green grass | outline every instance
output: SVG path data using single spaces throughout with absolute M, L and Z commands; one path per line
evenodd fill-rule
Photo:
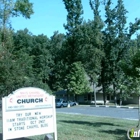
M 129 107 L 138 107 L 138 104 L 123 104 L 120 106 L 123 106 L 126 107 L 124 106 Z M 111 106 L 115 106 L 114 103 L 108 103 L 107 105 Z M 118 105 L 119 107 L 119 104 Z
M 133 121 L 110 118 L 102 117 L 97 117 L 82 115 L 78 115 L 64 114 L 58 113 L 57 116 L 57 126 L 58 136 L 58 140 L 128 140 L 127 137 L 127 131 L 128 129 L 137 125 L 137 121 Z M 20 140 L 44 140 L 44 135 L 40 136 L 30 137 L 29 138 L 19 139 Z M 0 140 L 2 140 L 1 138 Z
M 138 107 L 138 104 L 122 104 L 121 106 L 126 107 Z M 93 105 L 95 104 L 87 103 L 81 103 L 78 105 L 82 105 L 80 106 L 85 105 L 83 106 L 88 105 Z M 115 104 L 113 103 L 108 103 L 105 105 L 110 106 L 114 106 L 115 108 Z M 105 106 L 103 104 L 97 104 L 98 107 L 98 105 Z M 117 104 L 117 106 L 119 106 L 121 105 Z
M 101 117 L 85 116 L 87 115 L 81 116 L 83 115 L 70 115 L 58 114 L 57 123 L 58 121 L 58 140 L 60 139 L 61 140 L 127 140 L 127 136 L 126 136 L 128 128 L 130 128 L 137 125 L 137 123 L 136 121 L 132 121 L 117 119 Z

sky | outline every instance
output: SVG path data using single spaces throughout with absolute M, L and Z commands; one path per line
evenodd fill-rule
M 12 26 L 16 32 L 18 30 L 24 30 L 26 27 L 32 34 L 36 35 L 43 34 L 49 36 L 47 37 L 51 37 L 53 35 L 54 31 L 59 31 L 59 33 L 65 33 L 65 28 L 64 30 L 63 24 L 67 22 L 66 21 L 67 12 L 65 8 L 64 4 L 62 0 L 53 0 L 55 1 L 49 0 L 31 0 L 29 1 L 33 3 L 34 14 L 33 14 L 30 19 L 26 19 L 20 16 L 21 17 L 12 18 L 11 20 Z M 128 23 L 133 22 L 134 22 L 136 17 L 139 18 L 140 18 L 140 0 L 124 0 L 124 3 L 125 7 L 129 13 L 126 14 Z M 88 19 L 92 20 L 93 18 L 93 13 L 89 5 L 89 0 L 82 0 L 82 3 L 84 12 L 83 16 L 84 20 L 88 20 Z M 100 8 L 101 12 L 101 16 L 104 17 L 104 9 L 102 5 Z M 115 7 L 117 0 L 112 0 Z

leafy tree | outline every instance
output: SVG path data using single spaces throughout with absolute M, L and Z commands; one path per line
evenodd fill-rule
M 80 43 L 80 47 L 81 49 L 78 55 L 79 60 L 82 62 L 86 72 L 89 78 L 89 83 L 93 85 L 93 91 L 95 91 L 95 84 L 97 83 L 98 79 L 97 77 L 99 77 L 101 70 L 101 61 L 104 56 L 104 52 L 101 49 L 102 44 L 103 46 L 103 37 L 102 30 L 104 26 L 103 22 L 100 16 L 99 8 L 100 4 L 99 0 L 95 0 L 95 1 L 90 0 L 89 3 L 93 12 L 94 16 L 94 19 L 92 20 L 84 21 L 80 28 L 81 30 L 80 35 L 81 33 L 81 37 L 79 41 Z M 94 98 L 95 100 L 95 104 L 96 102 L 96 98 Z
M 52 61 L 53 63 L 51 69 L 51 73 L 49 75 L 49 85 L 52 90 L 55 91 L 63 89 L 63 82 L 64 76 L 63 78 L 64 73 L 63 75 L 64 70 L 64 66 L 62 62 L 63 57 L 62 48 L 63 44 L 65 40 L 65 35 L 60 33 L 57 31 L 55 32 L 54 33 L 50 40 L 50 49 L 49 49 L 52 56 Z
M 5 32 L 7 27 L 10 27 L 11 28 L 10 18 L 15 16 L 19 16 L 21 15 L 25 17 L 26 18 L 30 18 L 30 16 L 34 13 L 33 10 L 33 4 L 31 3 L 27 0 L 15 0 L 17 1 L 9 0 L 11 1 L 7 0 L 0 0 L 0 23 L 2 24 L 0 24 L 2 36 L 2 41 L 4 46 L 4 43 L 6 40 L 5 41 L 6 37 L 6 32 Z
M 79 55 L 82 50 L 82 46 L 80 41 L 82 36 L 82 31 L 80 27 L 81 27 L 83 20 L 82 16 L 83 12 L 81 1 L 82 0 L 70 0 L 72 1 L 67 0 L 63 0 L 66 9 L 68 13 L 67 18 L 67 24 L 64 25 L 64 26 L 67 31 L 66 37 L 66 41 L 63 44 L 62 50 L 63 56 L 61 64 L 62 63 L 64 67 L 62 74 L 63 72 L 63 85 L 64 89 L 68 89 L 68 83 L 66 86 L 65 81 L 65 80 L 68 81 L 67 77 L 71 72 L 74 63 L 81 61 Z M 80 72 L 79 70 L 78 72 Z M 74 88 L 73 86 L 72 88 Z
M 13 37 L 14 39 L 14 45 L 15 45 L 13 53 L 16 55 L 18 55 L 19 49 L 24 55 L 24 53 L 29 55 L 33 62 L 30 64 L 32 67 L 32 71 L 29 73 L 32 73 L 33 78 L 32 80 L 33 86 L 43 87 L 48 90 L 49 90 L 48 85 L 48 76 L 51 70 L 52 65 L 51 56 L 49 49 L 50 42 L 46 35 L 42 35 L 44 34 L 36 36 L 32 35 L 33 34 L 29 32 L 28 29 L 23 29 L 25 30 L 20 30 L 15 33 Z
M 100 78 L 103 90 L 104 104 L 106 104 L 106 97 L 107 91 L 109 87 L 111 79 L 109 67 L 110 67 L 110 65 L 109 61 L 111 56 L 110 57 L 111 52 L 111 48 L 115 48 L 113 44 L 114 43 L 114 39 L 116 34 L 116 31 L 114 26 L 115 22 L 114 19 L 115 21 L 115 9 L 112 10 L 111 7 L 111 0 L 108 0 L 105 6 L 106 15 L 106 19 L 105 24 L 106 24 L 105 28 L 106 27 L 104 31 L 103 30 L 104 36 L 104 43 L 103 48 L 105 55 L 105 59 L 102 60 L 102 67 L 101 76 Z
M 49 48 L 50 44 L 50 40 L 46 36 L 42 34 L 43 35 L 34 36 L 34 47 L 32 49 L 32 55 L 34 56 L 33 61 L 34 61 L 33 64 L 34 74 L 37 80 L 41 81 L 46 84 L 48 83 L 49 75 L 51 71 L 52 63 L 52 55 L 50 53 Z
M 16 0 L 14 4 L 14 6 L 11 10 L 11 14 L 14 16 L 20 16 L 21 15 L 26 18 L 30 18 L 33 13 L 34 13 L 33 8 L 33 3 L 30 3 L 29 0 Z
M 68 13 L 67 18 L 67 24 L 64 24 L 65 29 L 67 30 L 67 34 L 68 36 L 72 36 L 77 33 L 78 29 L 78 28 L 81 24 L 83 20 L 84 19 L 80 16 L 83 14 L 82 3 L 81 5 L 81 0 L 70 0 L 72 1 L 67 0 L 63 0 L 65 7 Z
M 32 55 L 32 52 L 31 52 L 34 45 L 33 43 L 34 37 L 32 34 L 32 32 L 31 34 L 27 28 L 23 29 L 25 30 L 19 30 L 15 33 L 13 34 L 14 48 L 13 47 L 14 52 L 15 52 L 19 50 L 23 50 L 23 54 L 25 52 L 29 54 L 30 55 Z
M 16 16 L 16 17 L 21 15 L 26 18 L 30 18 L 33 13 L 34 13 L 33 8 L 33 4 L 28 1 L 30 0 L 15 0 L 17 1 L 11 0 L 0 0 L 0 10 L 1 12 L 0 17 L 2 25 L 6 27 L 7 23 L 8 25 L 9 18 Z
M 27 54 L 23 54 L 20 52 L 19 51 L 18 55 L 13 54 L 14 47 L 13 42 L 13 33 L 11 29 L 10 18 L 16 15 L 14 14 L 18 12 L 19 12 L 27 18 L 30 18 L 30 15 L 33 14 L 32 5 L 28 0 L 21 1 L 21 0 L 14 1 L 4 0 L 0 0 L 0 57 L 0 67 L 1 71 L 0 76 L 0 87 L 1 95 L 3 96 L 8 94 L 12 92 L 12 90 L 13 90 L 21 85 L 21 82 L 24 86 L 26 82 L 26 78 L 28 79 L 29 74 L 29 70 L 31 65 L 28 66 L 32 59 L 29 59 L 28 55 Z M 20 8 L 16 5 L 18 3 L 27 4 L 28 2 L 28 7 L 26 7 L 22 5 Z M 26 63 L 22 61 L 17 61 L 21 59 L 21 58 L 24 60 L 28 60 Z M 19 77 L 17 76 L 19 73 Z M 16 12 L 15 10 L 16 7 Z M 30 13 L 29 11 L 30 9 Z
M 32 66 L 32 59 L 28 54 L 21 52 L 23 51 L 18 51 L 16 55 L 11 54 L 11 51 L 7 50 L 2 54 L 2 57 L 0 59 L 0 86 L 0 91 L 2 96 L 10 94 L 12 91 L 20 87 L 29 86 L 34 85 L 31 83 L 33 83 Z
M 82 45 L 81 47 L 79 39 L 80 40 L 81 38 L 81 30 L 80 28 L 82 24 L 83 18 L 81 17 L 83 13 L 82 4 L 81 5 L 81 0 L 73 0 L 71 1 L 67 0 L 63 0 L 67 11 L 68 12 L 67 19 L 67 24 L 64 24 L 64 26 L 67 31 L 66 40 L 63 46 L 64 46 L 63 49 L 65 55 L 64 56 L 64 60 L 66 64 L 67 62 L 67 65 L 71 65 L 74 62 L 79 61 L 79 59 L 78 57 L 81 50 Z
M 75 95 L 86 93 L 90 91 L 88 80 L 87 76 L 86 78 L 86 73 L 81 63 L 82 62 L 76 62 L 72 64 L 70 73 L 68 74 L 66 78 L 67 90 L 68 93 L 73 94 L 74 98 L 75 101 Z
M 123 0 L 118 0 L 118 2 L 115 8 L 111 8 L 112 2 L 111 0 L 107 0 L 106 5 L 105 3 L 106 18 L 105 23 L 106 27 L 103 32 L 104 34 L 104 45 L 103 49 L 105 53 L 105 58 L 102 62 L 102 69 L 101 78 L 101 82 L 103 85 L 103 94 L 105 91 L 105 95 L 111 84 L 113 87 L 114 102 L 117 106 L 117 95 L 116 91 L 117 91 L 119 87 L 118 87 L 120 80 L 120 78 L 123 78 L 123 73 L 119 65 L 120 61 L 124 59 L 128 56 L 128 52 L 130 43 L 131 37 L 139 27 L 139 22 L 137 19 L 136 23 L 132 24 L 131 22 L 129 29 L 129 33 L 128 30 L 128 28 L 126 28 L 126 15 L 127 11 L 124 7 Z
M 140 83 L 140 51 L 139 49 L 134 53 L 136 54 L 132 54 L 132 52 L 130 49 L 130 54 L 129 61 L 122 61 L 121 64 L 122 69 L 125 74 L 126 78 L 127 76 L 127 81 L 126 79 L 125 83 L 122 84 L 121 87 L 124 91 L 125 92 L 126 92 L 128 96 L 133 96 L 131 95 L 135 96 L 134 95 L 138 97 L 139 99 L 139 120 L 137 128 L 138 126 L 139 128 L 140 122 L 140 85 L 139 87 Z

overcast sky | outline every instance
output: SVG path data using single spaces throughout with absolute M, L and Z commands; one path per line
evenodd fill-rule
M 29 0 L 33 3 L 34 7 L 33 8 L 35 13 L 31 17 L 31 19 L 25 19 L 22 17 L 15 18 L 11 19 L 12 25 L 12 26 L 15 30 L 16 31 L 22 29 L 22 30 L 26 28 L 32 33 L 35 35 L 42 34 L 46 35 L 49 37 L 53 35 L 53 32 L 58 30 L 61 33 L 65 33 L 65 31 L 63 25 L 66 21 L 67 12 L 63 3 L 62 0 Z M 140 18 L 140 0 L 124 0 L 124 3 L 125 7 L 129 13 L 125 16 L 127 16 L 128 23 L 130 22 L 134 22 L 136 17 L 139 18 Z M 85 20 L 92 19 L 93 19 L 93 13 L 90 8 L 89 4 L 89 0 L 82 0 L 84 14 L 83 16 Z M 104 9 L 102 5 L 101 7 L 101 15 L 103 18 L 104 14 Z M 114 4 L 115 4 L 117 0 L 113 0 Z

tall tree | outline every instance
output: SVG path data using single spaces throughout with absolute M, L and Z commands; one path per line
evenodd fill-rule
M 138 111 L 139 117 L 138 126 L 137 126 L 139 129 L 140 121 L 140 50 L 138 49 L 134 52 L 131 47 L 129 53 L 130 55 L 128 60 L 126 61 L 122 61 L 121 63 L 121 67 L 127 78 L 125 81 L 126 82 L 122 84 L 121 87 L 125 92 L 128 96 L 137 96 L 139 100 L 139 107 L 138 105 L 139 109 Z M 138 46 L 136 47 L 140 48 L 139 43 L 137 44 Z
M 106 18 L 105 22 L 106 26 L 105 30 L 103 31 L 104 35 L 104 50 L 106 58 L 102 61 L 102 65 L 101 82 L 105 88 L 102 88 L 105 90 L 102 92 L 106 92 L 110 85 L 113 86 L 113 92 L 112 90 L 114 97 L 114 102 L 117 106 L 117 95 L 116 91 L 118 90 L 118 86 L 120 78 L 122 78 L 122 73 L 119 63 L 122 59 L 126 58 L 128 53 L 130 41 L 131 37 L 139 27 L 139 21 L 138 21 L 130 26 L 129 32 L 128 33 L 128 28 L 126 28 L 126 15 L 127 11 L 124 6 L 123 1 L 124 0 L 118 0 L 118 2 L 115 8 L 111 8 L 112 4 L 112 2 L 111 0 L 107 0 L 106 4 L 105 5 Z M 135 29 L 134 27 L 135 25 Z
M 75 63 L 82 60 L 79 57 L 79 55 L 82 49 L 82 46 L 80 41 L 82 36 L 82 31 L 80 27 L 81 27 L 83 20 L 82 16 L 83 12 L 81 1 L 82 0 L 70 0 L 72 1 L 67 0 L 63 0 L 66 9 L 68 13 L 67 18 L 67 24 L 64 25 L 65 29 L 67 30 L 66 39 L 65 43 L 64 44 L 62 49 L 63 57 L 64 71 L 65 75 L 63 81 L 64 79 L 64 88 L 67 89 L 68 89 L 68 83 L 66 86 L 65 81 L 66 80 L 67 80 L 69 84 L 69 79 L 66 79 L 68 74 L 70 74 L 72 69 L 73 69 L 73 63 Z M 85 81 L 84 79 L 83 82 Z
M 17 88 L 27 86 L 31 86 L 33 82 L 32 67 L 32 57 L 30 56 L 22 50 L 17 51 L 13 53 L 13 49 L 9 48 L 8 49 L 2 46 L 1 48 L 0 55 L 0 71 L 1 69 L 0 76 L 0 91 L 2 96 L 7 95 Z M 6 41 L 6 43 L 5 46 L 7 43 Z
M 114 25 L 115 23 L 115 9 L 111 9 L 111 0 L 108 0 L 105 6 L 106 15 L 105 26 L 106 27 L 104 31 L 103 30 L 104 36 L 104 43 L 103 48 L 105 55 L 105 59 L 102 60 L 102 68 L 101 75 L 100 79 L 101 77 L 101 81 L 103 92 L 104 105 L 105 103 L 106 105 L 106 100 L 107 90 L 109 87 L 111 81 L 110 74 L 110 64 L 109 62 L 110 58 L 111 50 L 113 47 L 114 40 L 116 33 Z
M 64 46 L 65 48 L 64 47 L 65 55 L 65 61 L 69 64 L 67 65 L 71 65 L 73 62 L 78 61 L 78 55 L 81 49 L 80 43 L 79 41 L 81 36 L 80 33 L 81 32 L 80 27 L 82 24 L 83 18 L 81 17 L 83 13 L 82 4 L 81 5 L 81 0 L 70 0 L 72 1 L 67 0 L 63 0 L 65 5 L 65 7 L 68 13 L 67 18 L 67 24 L 64 24 L 64 26 L 67 32 L 66 39 Z
M 79 41 L 81 46 L 81 50 L 79 54 L 79 57 L 83 64 L 87 75 L 88 75 L 90 84 L 92 84 L 93 88 L 93 92 L 95 93 L 95 84 L 97 87 L 98 78 L 96 77 L 99 77 L 101 70 L 101 61 L 104 56 L 104 52 L 101 50 L 103 43 L 103 37 L 102 30 L 104 26 L 104 24 L 100 16 L 100 12 L 99 10 L 100 4 L 99 0 L 89 0 L 89 3 L 91 8 L 93 12 L 94 17 L 93 20 L 84 21 L 80 28 L 81 30 L 81 37 Z M 96 94 L 94 98 L 95 100 L 95 104 L 96 102 Z M 93 94 L 92 92 L 91 94 Z
M 50 40 L 46 37 L 48 36 L 46 36 L 42 34 L 43 35 L 34 36 L 34 45 L 32 49 L 32 54 L 34 57 L 33 62 L 34 60 L 33 66 L 34 70 L 34 74 L 36 78 L 37 79 L 41 82 L 46 84 L 47 86 L 49 78 L 50 71 L 51 73 L 52 61 L 52 56 L 49 49 L 50 45 Z
M 65 40 L 65 35 L 60 33 L 58 31 L 54 32 L 54 33 L 50 40 L 50 49 L 49 49 L 52 56 L 53 66 L 52 64 L 51 73 L 49 75 L 49 85 L 52 90 L 55 91 L 63 89 L 63 78 L 64 66 L 62 62 L 63 58 L 62 47 Z
M 14 46 L 13 43 L 13 33 L 11 29 L 11 27 L 10 18 L 11 18 L 16 15 L 17 16 L 22 15 L 26 18 L 30 18 L 30 15 L 33 14 L 32 3 L 31 3 L 27 0 L 19 0 L 15 1 L 9 0 L 0 0 L 0 42 L 0 59 L 1 67 L 0 65 L 2 71 L 0 75 L 0 81 L 1 87 L 0 89 L 3 96 L 8 94 L 12 92 L 11 91 L 21 85 L 26 78 L 24 80 L 24 76 L 26 77 L 27 75 L 21 70 L 24 69 L 27 73 L 29 67 L 25 70 L 26 69 L 22 67 L 24 66 L 28 66 L 22 61 L 19 65 L 19 58 L 23 58 L 23 60 L 29 60 L 27 59 L 29 57 L 25 54 L 18 53 L 18 56 L 16 56 L 13 54 L 12 54 Z M 30 58 L 29 61 L 27 61 L 27 64 L 31 63 Z M 19 77 L 15 74 L 20 74 L 23 76 L 19 76 Z M 18 82 L 21 81 L 20 83 Z
M 86 62 L 85 64 L 87 73 L 90 78 L 90 82 L 92 83 L 93 87 L 94 96 L 95 104 L 96 106 L 96 94 L 95 89 L 97 85 L 99 74 L 100 76 L 101 70 L 101 62 L 104 56 L 104 52 L 102 50 L 103 41 L 103 37 L 102 30 L 104 26 L 104 24 L 101 18 L 99 9 L 100 5 L 100 1 L 98 0 L 89 0 L 89 3 L 94 15 L 94 17 L 93 21 L 89 21 L 89 25 L 88 25 L 90 29 L 88 32 L 90 32 L 87 35 L 89 39 L 89 41 L 87 41 L 87 46 L 90 46 L 86 48 L 85 51 L 88 54 L 84 55 L 88 58 L 85 58 Z

